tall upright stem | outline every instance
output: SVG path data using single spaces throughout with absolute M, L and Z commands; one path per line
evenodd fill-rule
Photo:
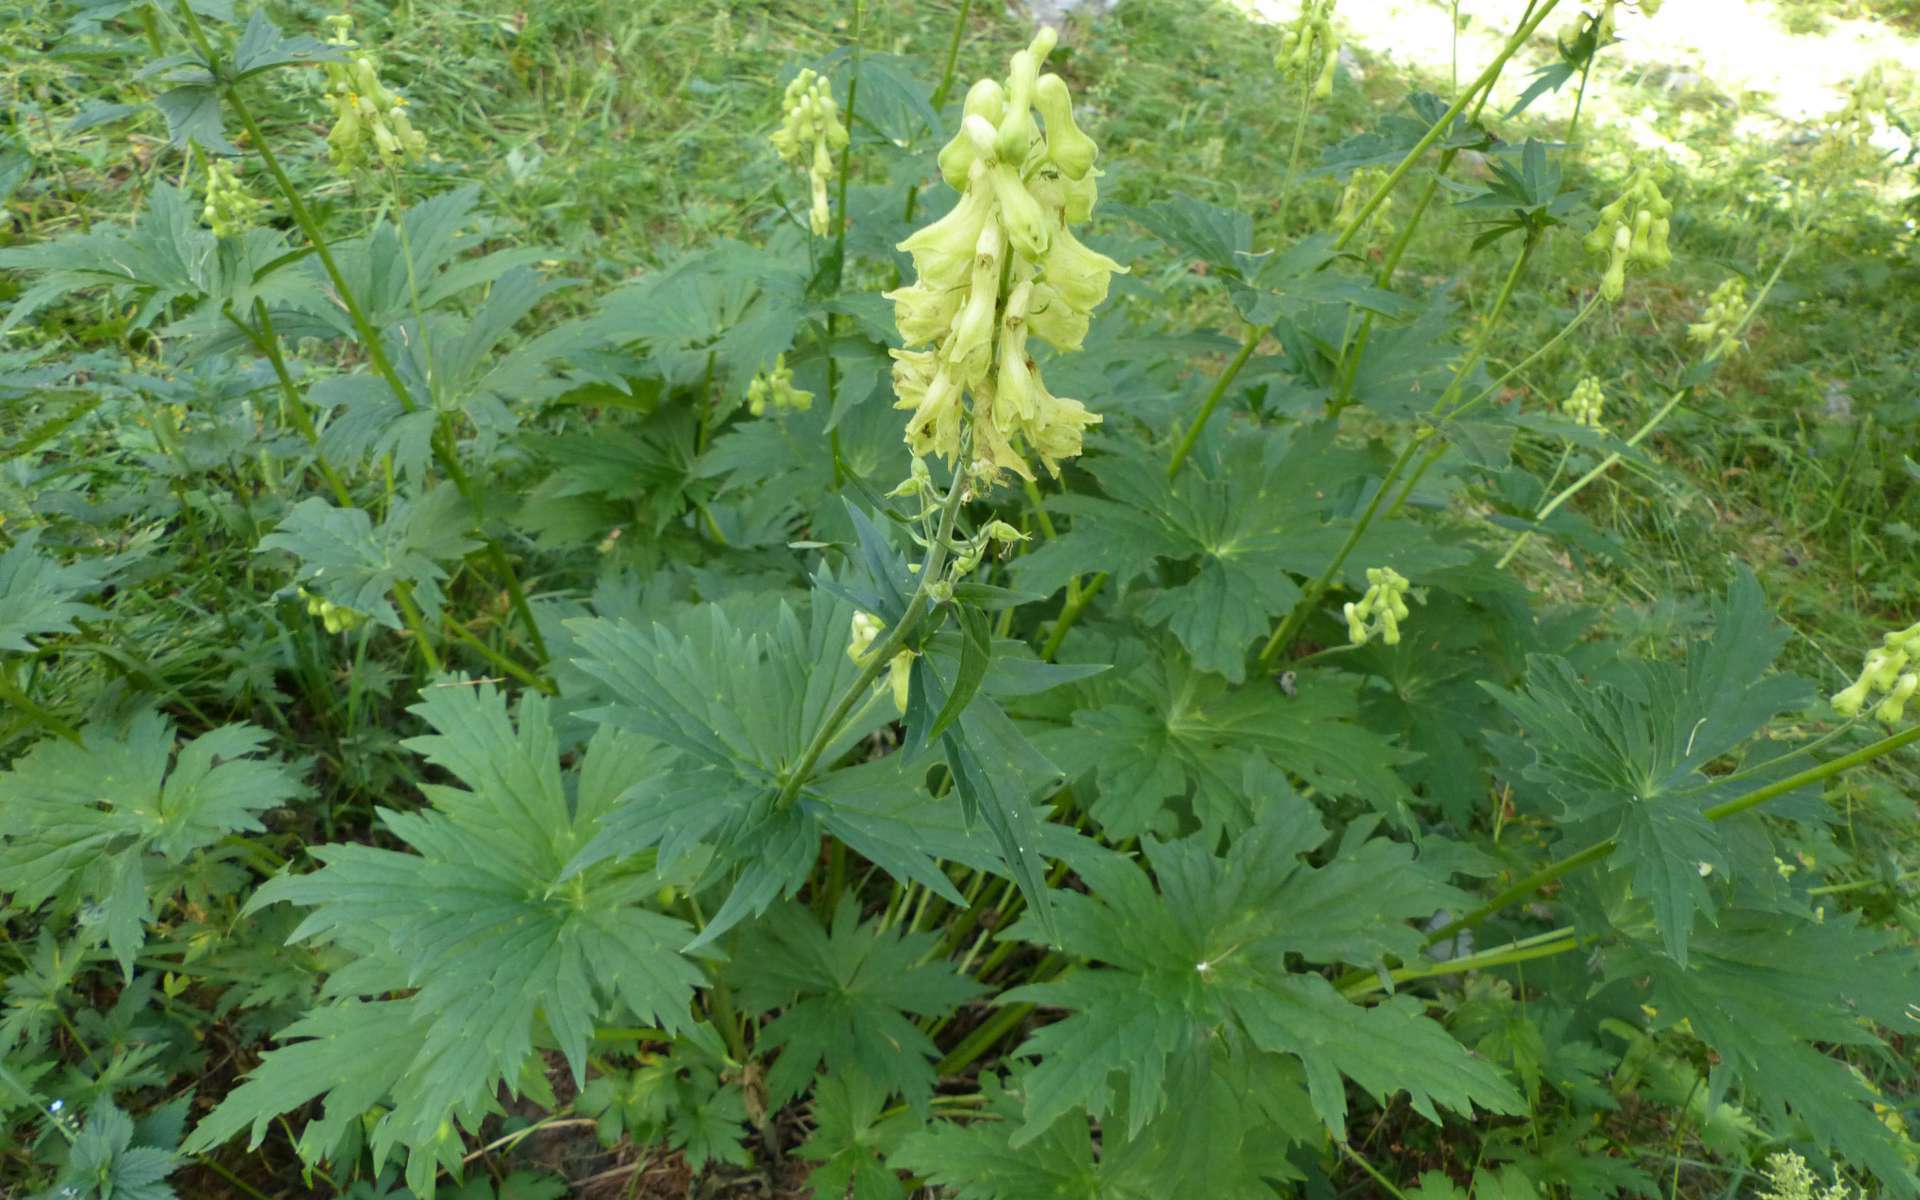
M 793 766 L 786 771 L 774 807 L 783 809 L 795 800 L 813 772 L 822 754 L 839 734 L 847 716 L 914 632 L 932 600 L 932 590 L 945 568 L 957 514 L 966 493 L 967 472 L 957 460 L 955 476 L 942 511 L 939 530 L 919 571 L 919 582 L 904 613 L 884 639 L 869 651 L 862 669 L 836 701 Z
M 293 219 L 314 250 L 376 373 L 381 377 L 405 412 L 413 413 L 418 405 L 395 369 L 381 339 L 342 272 L 318 224 L 268 142 L 235 84 L 222 87 L 222 96 L 241 123 L 251 143 L 286 200 Z M 469 504 L 494 569 L 501 574 L 512 605 L 542 663 L 549 657 L 543 636 L 534 621 L 519 580 L 499 543 L 478 527 L 484 512 L 471 481 L 460 465 L 443 425 L 437 425 L 431 444 L 435 459 Z M 191 40 L 209 65 L 217 63 L 217 55 L 188 0 L 177 0 L 176 6 Z

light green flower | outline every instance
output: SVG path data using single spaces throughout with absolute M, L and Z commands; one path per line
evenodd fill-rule
M 941 175 L 962 196 L 948 214 L 912 234 L 898 246 L 912 257 L 917 279 L 889 293 L 905 346 L 893 352 L 896 407 L 911 412 L 905 437 L 916 457 L 936 454 L 956 462 L 965 448 L 976 484 L 992 487 L 1009 471 L 1031 481 L 1030 455 L 1056 475 L 1061 461 L 1080 454 L 1084 430 L 1101 419 L 1079 402 L 1050 393 L 1027 347 L 1034 337 L 1061 351 L 1079 350 L 1094 309 L 1107 297 L 1111 275 L 1125 268 L 1077 241 L 1068 226 L 1089 216 L 1097 199 L 1096 145 L 1075 122 L 1066 82 L 1041 70 L 1057 34 L 1043 27 L 1026 49 L 1014 54 L 1006 81 L 982 80 L 968 90 L 961 127 L 938 155 Z
M 1391 567 L 1368 568 L 1366 575 L 1369 586 L 1361 601 L 1346 603 L 1343 608 L 1351 643 L 1356 646 L 1363 646 L 1377 634 L 1386 645 L 1397 645 L 1401 639 L 1400 623 L 1408 618 L 1410 612 L 1404 600 L 1410 588 L 1410 582 Z
M 1920 622 L 1907 628 L 1885 634 L 1881 645 L 1867 652 L 1861 672 L 1855 682 L 1831 698 L 1834 709 L 1847 717 L 1857 716 L 1878 697 L 1880 701 L 1874 711 L 1876 718 L 1887 724 L 1897 724 L 1904 718 L 1906 705 L 1920 689 L 1920 670 L 1916 670 L 1916 660 L 1920 660 Z
M 1605 397 L 1598 379 L 1592 375 L 1581 379 L 1563 406 L 1564 413 L 1580 426 L 1597 431 L 1604 429 L 1602 419 Z
M 814 236 L 825 236 L 832 227 L 827 187 L 835 172 L 832 154 L 848 145 L 848 130 L 840 120 L 829 82 L 810 69 L 802 69 L 785 90 L 783 126 L 769 138 L 783 160 L 795 165 L 806 164 L 809 173 L 810 193 L 809 225 Z

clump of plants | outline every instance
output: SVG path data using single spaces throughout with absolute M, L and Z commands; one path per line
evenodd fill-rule
M 127 323 L 112 349 L 42 345 L 0 380 L 31 418 L 6 436 L 31 498 L 0 530 L 0 690 L 15 716 L 0 777 L 0 877 L 8 976 L 0 1026 L 0 1162 L 54 1196 L 147 1197 L 308 1187 L 350 1196 L 533 1196 L 635 1181 L 663 1156 L 717 1179 L 799 1159 L 819 1197 L 1281 1197 L 1348 1181 L 1407 1197 L 1657 1194 L 1667 1183 L 1610 1132 L 1649 1111 L 1732 1174 L 1767 1166 L 1777 1195 L 1843 1194 L 1806 1164 L 1893 1195 L 1920 1192 L 1901 1106 L 1920 954 L 1887 915 L 1846 900 L 1882 848 L 1840 843 L 1828 782 L 1914 742 L 1915 628 L 1891 634 L 1838 696 L 1774 667 L 1786 636 L 1747 570 L 1730 568 L 1705 630 L 1657 658 L 1635 656 L 1511 569 L 1522 546 L 1590 547 L 1575 501 L 1712 381 L 1772 288 L 1716 290 L 1665 401 L 1622 437 L 1597 373 L 1570 395 L 1498 403 L 1526 366 L 1569 352 L 1589 316 L 1668 264 L 1678 204 L 1646 170 L 1597 209 L 1565 185 L 1565 147 L 1499 140 L 1487 98 L 1557 5 L 1539 0 L 1450 101 L 1423 93 L 1322 158 L 1350 193 L 1327 228 L 1289 225 L 1309 114 L 1340 82 L 1330 3 L 1274 38 L 1295 129 L 1268 245 L 1249 215 L 1176 194 L 1100 209 L 1101 132 L 1049 27 L 950 104 L 962 35 L 934 85 L 860 45 L 793 71 L 773 149 L 808 180 L 757 240 L 704 247 L 558 318 L 541 253 L 494 234 L 476 191 L 437 182 L 431 113 L 411 112 L 340 18 L 327 39 L 285 34 L 259 12 L 237 29 L 186 3 L 143 9 L 176 161 L 203 184 L 156 183 L 135 220 L 0 252 L 23 281 L 8 328 L 104 299 Z M 1543 245 L 1584 227 L 1597 267 L 1564 327 L 1496 377 L 1487 350 Z M 1454 206 L 1502 281 L 1479 308 L 1400 277 L 1401 256 Z M 1162 286 L 1197 264 L 1231 329 L 1169 329 Z M 1561 37 L 1569 80 L 1605 45 L 1612 4 Z M 518 1158 L 564 1130 L 593 1139 L 591 1168 Z M 1189 269 L 1128 271 L 1122 223 Z M 1541 479 L 1513 459 L 1520 433 L 1552 438 L 1560 463 Z M 345 233 L 314 188 L 369 200 L 374 219 Z M 52 482 L 89 455 L 139 466 L 72 489 Z M 165 647 L 141 639 L 173 608 L 193 634 Z M 1478 184 L 1450 174 L 1467 150 L 1491 164 Z

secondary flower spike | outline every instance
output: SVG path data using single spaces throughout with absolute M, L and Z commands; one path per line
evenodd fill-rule
M 365 164 L 369 137 L 383 162 L 398 157 L 416 161 L 426 154 L 426 142 L 405 113 L 406 98 L 386 88 L 379 79 L 374 58 L 351 39 L 352 17 L 340 13 L 326 18 L 334 33 L 326 44 L 342 49 L 346 61 L 322 63 L 327 79 L 325 95 L 336 117 L 327 139 L 330 157 L 337 170 L 348 171 Z
M 1597 431 L 1604 428 L 1602 421 L 1605 399 L 1599 380 L 1591 375 L 1581 379 L 1563 406 L 1563 410 L 1577 425 Z
M 848 130 L 840 120 L 829 82 L 810 69 L 803 69 L 789 84 L 784 95 L 784 125 L 769 138 L 783 160 L 795 165 L 807 164 L 811 197 L 809 225 L 814 236 L 826 236 L 831 226 L 827 187 L 834 174 L 833 153 L 848 145 Z
M 1283 36 L 1281 47 L 1275 58 L 1275 67 L 1286 75 L 1301 76 L 1314 71 L 1314 98 L 1324 99 L 1330 96 L 1338 62 L 1339 42 L 1332 32 L 1331 21 L 1335 0 L 1303 0 L 1299 16 Z
M 1833 697 L 1832 703 L 1835 710 L 1846 716 L 1857 716 L 1876 696 L 1881 697 L 1873 715 L 1889 725 L 1903 720 L 1905 707 L 1920 688 L 1920 622 L 1910 627 L 1884 635 L 1882 645 L 1868 652 L 1860 674 L 1854 683 Z
M 1007 470 L 1032 481 L 1031 455 L 1056 475 L 1061 461 L 1081 453 L 1083 431 L 1102 419 L 1079 401 L 1052 395 L 1027 349 L 1034 337 L 1063 352 L 1079 350 L 1093 311 L 1106 297 L 1112 275 L 1126 268 L 1080 243 L 1068 227 L 1089 217 L 1097 200 L 1096 144 L 1074 121 L 1070 91 L 1060 77 L 1040 70 L 1058 35 L 1042 27 L 1028 48 L 1013 55 L 1006 81 L 980 80 L 966 94 L 961 128 L 938 156 L 942 178 L 962 195 L 951 211 L 898 245 L 912 256 L 917 279 L 889 293 L 905 347 L 893 352 L 896 407 L 911 412 L 905 437 L 915 456 L 938 454 L 954 462 L 968 446 L 968 470 L 980 487 L 998 484 Z
M 1600 210 L 1596 225 L 1583 243 L 1590 254 L 1609 259 L 1601 287 L 1601 296 L 1611 303 L 1622 298 L 1628 266 L 1663 268 L 1671 259 L 1668 241 L 1672 203 L 1663 196 L 1648 170 L 1641 168 L 1632 177 L 1626 190 L 1615 200 Z
M 1405 599 L 1410 587 L 1410 582 L 1391 567 L 1377 567 L 1365 571 L 1369 587 L 1359 603 L 1349 602 L 1343 606 L 1351 643 L 1356 646 L 1364 645 L 1378 634 L 1386 645 L 1397 645 L 1401 639 L 1400 624 L 1410 615 Z

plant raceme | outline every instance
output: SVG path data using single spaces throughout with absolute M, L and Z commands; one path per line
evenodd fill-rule
M 832 227 L 827 188 L 834 174 L 834 153 L 845 149 L 849 137 L 828 82 L 810 69 L 803 69 L 789 84 L 785 92 L 783 125 L 770 139 L 783 161 L 807 166 L 810 189 L 809 225 L 814 236 L 826 236 Z
M 912 257 L 917 279 L 890 294 L 905 349 L 893 351 L 897 407 L 911 411 L 905 437 L 915 456 L 936 455 L 958 464 L 983 488 L 998 484 L 1008 470 L 1031 482 L 1030 453 L 1056 476 L 1062 461 L 1081 454 L 1083 431 L 1102 419 L 1079 401 L 1053 396 L 1028 352 L 1028 338 L 1037 338 L 1064 352 L 1081 348 L 1093 309 L 1106 298 L 1111 275 L 1126 268 L 1078 242 L 1069 226 L 1089 219 L 1097 199 L 1096 145 L 1074 122 L 1069 92 L 1060 77 L 1040 70 L 1058 35 L 1044 26 L 1028 48 L 1015 54 L 1005 83 L 983 78 L 967 92 L 961 129 L 938 155 L 941 175 L 961 196 L 950 213 L 899 244 Z
M 771 153 L 810 170 L 809 230 L 776 218 L 577 304 L 473 187 L 446 191 L 417 131 L 340 19 L 329 41 L 223 25 L 181 0 L 150 31 L 190 48 L 153 71 L 177 147 L 212 147 L 204 197 L 158 181 L 136 219 L 0 250 L 0 267 L 26 276 L 6 328 L 46 314 L 46 343 L 0 368 L 0 398 L 37 406 L 0 493 L 44 484 L 0 549 L 0 1162 L 69 1200 L 166 1200 L 220 1176 L 241 1192 L 506 1200 L 634 1186 L 665 1156 L 715 1190 L 785 1157 L 815 1196 L 869 1200 L 1251 1200 L 1362 1189 L 1417 1199 L 1589 1200 L 1692 1184 L 1730 1194 L 1764 1169 L 1784 1200 L 1854 1187 L 1919 1196 L 1899 1043 L 1920 984 L 1895 825 L 1829 781 L 1912 745 L 1920 625 L 1888 634 L 1836 697 L 1776 665 L 1790 638 L 1740 568 L 1666 640 L 1632 614 L 1566 600 L 1620 551 L 1570 500 L 1618 461 L 1652 464 L 1647 435 L 1732 352 L 1785 263 L 1748 297 L 1729 279 L 1671 347 L 1688 381 L 1625 438 L 1607 428 L 1602 379 L 1543 370 L 1633 273 L 1666 266 L 1672 201 L 1638 170 L 1587 242 L 1606 273 L 1560 332 L 1514 353 L 1496 338 L 1581 208 L 1554 145 L 1494 137 L 1487 98 L 1557 4 L 1539 0 L 1452 100 L 1421 94 L 1318 152 L 1334 183 L 1290 168 L 1255 216 L 1131 182 L 1094 229 L 1100 148 L 1128 144 L 1129 73 L 1095 42 L 1067 57 L 1044 28 L 954 105 L 903 56 L 858 53 L 734 74 L 791 80 Z M 1295 167 L 1338 58 L 1325 2 L 1249 54 L 1293 72 Z M 323 78 L 333 134 L 278 137 L 249 101 L 281 69 Z M 1408 247 L 1455 236 L 1495 291 L 1406 286 Z M 307 185 L 377 162 L 390 192 L 378 218 L 308 204 Z M 609 1153 L 573 1180 L 528 1179 L 539 1138 L 570 1129 Z M 1448 176 L 1468 149 L 1492 162 L 1484 187 Z M 922 189 L 953 206 L 915 227 Z M 1528 537 L 1555 553 L 1506 571 Z M 99 305 L 125 327 L 78 335 Z M 1561 460 L 1536 476 L 1530 436 Z

